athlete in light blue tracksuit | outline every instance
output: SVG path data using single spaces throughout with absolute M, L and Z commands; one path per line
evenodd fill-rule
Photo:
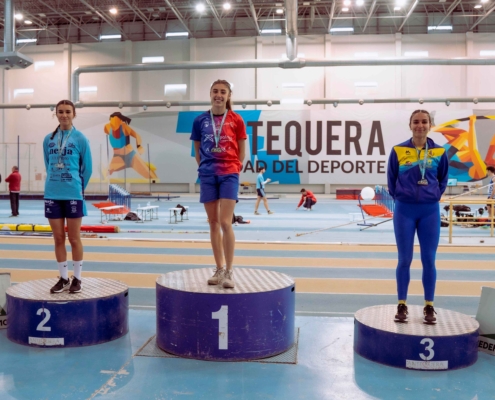
M 268 213 L 269 214 L 273 214 L 274 212 L 270 210 L 264 189 L 265 188 L 265 184 L 270 182 L 272 180 L 268 178 L 265 182 L 263 175 L 265 171 L 265 167 L 260 167 L 259 170 L 259 174 L 257 177 L 256 185 L 257 193 L 257 198 L 256 200 L 254 214 L 256 215 L 260 215 L 262 214 L 258 212 L 258 208 L 261 200 L 263 200 L 263 202 L 264 206 Z
M 395 318 L 395 322 L 408 322 L 408 312 L 406 303 L 408 287 L 410 279 L 410 266 L 413 258 L 414 236 L 417 231 L 420 248 L 423 271 L 422 280 L 425 294 L 424 323 L 429 324 L 436 324 L 435 312 L 433 306 L 436 278 L 435 258 L 440 234 L 440 216 L 439 201 L 447 186 L 448 174 L 448 158 L 444 148 L 434 143 L 427 135 L 431 127 L 431 118 L 429 112 L 422 110 L 415 110 L 411 116 L 410 121 L 410 128 L 412 132 L 412 138 L 396 146 L 392 150 L 389 158 L 387 174 L 389 192 L 395 200 L 394 227 L 398 251 L 398 263 L 396 274 L 399 305 Z
M 76 115 L 74 104 L 68 100 L 62 100 L 56 106 L 56 115 L 60 125 L 51 133 L 45 137 L 43 144 L 44 160 L 47 174 L 45 186 L 45 216 L 48 220 L 52 229 L 55 243 L 55 253 L 61 278 L 51 289 L 51 293 L 59 293 L 67 290 L 71 293 L 77 293 L 81 291 L 81 274 L 83 261 L 83 248 L 80 236 L 80 230 L 83 216 L 87 215 L 84 199 L 84 192 L 92 173 L 92 161 L 89 143 L 88 139 L 71 124 Z M 65 244 L 65 227 L 66 223 L 74 266 L 74 276 L 71 283 L 68 276 L 67 261 L 67 254 Z

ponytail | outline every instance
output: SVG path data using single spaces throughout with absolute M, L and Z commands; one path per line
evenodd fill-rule
M 56 129 L 52 132 L 52 134 L 50 138 L 50 140 L 53 140 L 55 136 L 55 135 L 60 127 L 60 124 L 59 124 Z

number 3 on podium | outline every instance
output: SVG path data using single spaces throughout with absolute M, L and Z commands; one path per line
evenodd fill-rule
M 212 312 L 212 319 L 216 319 L 219 320 L 219 324 L 218 333 L 219 342 L 218 346 L 219 350 L 228 350 L 228 305 L 222 305 L 220 309 L 216 312 Z
M 433 349 L 434 343 L 432 339 L 428 338 L 425 338 L 421 340 L 420 344 L 427 345 L 425 348 L 425 350 L 429 352 L 428 356 L 426 356 L 422 353 L 419 354 L 420 358 L 425 361 L 429 361 L 429 360 L 433 359 L 435 353 Z

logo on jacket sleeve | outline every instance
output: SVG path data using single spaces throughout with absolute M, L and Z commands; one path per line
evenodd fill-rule
M 53 142 L 51 142 L 51 144 L 50 142 L 48 146 L 51 148 L 55 146 L 56 144 Z

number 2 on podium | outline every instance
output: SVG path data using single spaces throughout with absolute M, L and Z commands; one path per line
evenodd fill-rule
M 219 320 L 219 327 L 218 331 L 219 343 L 219 350 L 228 350 L 228 305 L 222 305 L 220 309 L 216 312 L 212 312 L 212 319 L 216 319 Z
M 36 329 L 36 330 L 41 331 L 51 331 L 51 327 L 48 327 L 44 325 L 50 320 L 51 316 L 51 314 L 49 310 L 45 308 L 41 308 L 37 310 L 37 315 L 42 315 L 40 314 L 45 313 L 45 317 L 38 325 Z

